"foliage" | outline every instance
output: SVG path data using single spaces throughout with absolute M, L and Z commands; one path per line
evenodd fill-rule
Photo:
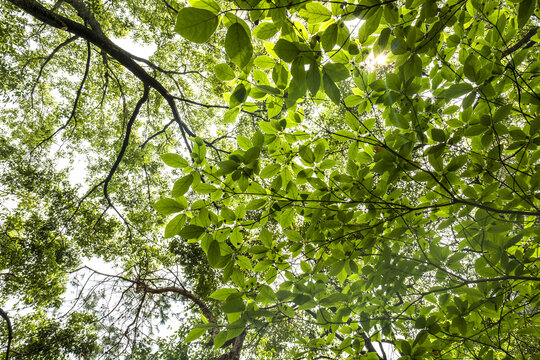
M 77 295 L 68 314 L 94 314 L 80 320 L 89 337 L 53 343 L 43 358 L 60 358 L 72 344 L 86 345 L 102 357 L 162 358 L 209 357 L 220 359 L 344 358 L 357 359 L 531 359 L 540 353 L 539 330 L 540 102 L 537 1 L 421 0 L 358 0 L 353 2 L 284 0 L 188 1 L 97 1 L 67 0 L 63 3 L 11 0 L 2 7 L 0 26 L 6 57 L 0 60 L 1 92 L 5 103 L 0 118 L 10 140 L 1 140 L 3 195 L 16 203 L 2 212 L 2 252 L 0 256 L 2 306 L 15 297 L 38 314 L 61 306 L 68 276 Z M 39 164 L 74 162 L 83 155 L 88 172 L 79 191 L 65 181 L 70 168 L 54 172 Z M 129 53 L 110 41 L 127 35 L 158 48 L 148 60 Z M 18 318 L 14 322 L 16 353 L 34 342 L 21 329 L 32 328 L 34 320 Z M 79 268 L 83 254 L 115 263 L 111 270 Z M 169 341 L 155 336 L 160 321 L 171 323 L 183 321 Z M 174 314 L 178 303 L 185 311 Z M 168 169 L 159 164 L 158 152 Z
M 96 329 L 91 324 L 97 321 L 90 314 L 76 313 L 72 314 L 68 319 L 61 322 L 52 320 L 42 313 L 36 313 L 16 319 L 17 324 L 24 328 L 16 332 L 19 336 L 14 341 L 18 344 L 16 353 L 11 357 L 14 359 L 25 359 L 29 358 L 38 359 L 70 359 L 76 356 L 80 358 L 91 358 L 96 356 L 99 352 L 99 347 Z
M 232 64 L 216 66 L 216 75 L 236 86 L 227 98 L 231 108 L 256 106 L 267 111 L 256 132 L 237 136 L 237 148 L 221 161 L 205 157 L 205 144 L 197 137 L 191 157 L 193 164 L 181 166 L 186 175 L 178 180 L 185 194 L 184 180 L 188 177 L 192 191 L 203 197 L 183 209 L 169 212 L 187 214 L 186 225 L 176 233 L 189 242 L 199 241 L 211 266 L 222 270 L 222 281 L 228 285 L 210 296 L 221 301 L 228 320 L 214 341 L 234 338 L 243 329 L 262 329 L 266 323 L 280 323 L 296 317 L 320 327 L 316 337 L 297 336 L 297 357 L 315 358 L 321 355 L 357 358 L 366 350 L 374 353 L 374 342 L 390 342 L 404 358 L 528 358 L 539 351 L 524 345 L 538 335 L 538 245 L 540 129 L 538 86 L 537 20 L 533 16 L 535 2 L 425 1 L 365 1 L 356 3 L 244 1 L 226 5 L 212 16 L 215 2 L 197 2 L 179 12 L 176 31 L 190 39 L 180 28 L 184 11 L 205 13 L 189 20 L 209 39 L 209 19 L 226 27 L 225 51 Z M 323 129 L 316 128 L 317 108 L 329 108 Z M 386 56 L 386 67 L 369 66 L 370 57 Z

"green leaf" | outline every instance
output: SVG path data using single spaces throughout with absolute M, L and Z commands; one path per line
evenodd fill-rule
M 231 234 L 230 235 L 230 240 L 233 245 L 237 248 L 243 243 L 243 236 L 238 227 L 235 227 Z
M 480 124 L 475 124 L 477 125 L 468 126 L 465 130 L 463 134 L 464 136 L 469 137 L 474 137 L 483 133 L 488 129 L 488 127 L 484 125 Z
M 312 300 L 312 297 L 308 295 L 303 294 L 299 294 L 294 297 L 293 302 L 297 305 L 302 305 Z
M 188 166 L 189 166 L 189 164 L 187 160 L 186 160 L 181 156 L 177 154 L 171 153 L 167 153 L 165 154 L 161 154 L 160 156 L 164 163 L 169 166 L 171 167 L 178 168 L 184 168 Z
M 339 105 L 341 98 L 340 91 L 331 78 L 327 73 L 324 73 L 323 78 L 323 84 L 325 92 L 330 99 L 336 104 Z
M 189 332 L 184 340 L 184 343 L 187 343 L 192 342 L 196 340 L 202 336 L 208 329 L 206 328 L 199 328 L 195 327 Z
M 332 15 L 331 11 L 324 6 L 320 3 L 316 2 L 307 2 L 305 9 L 302 9 L 299 11 L 299 15 L 307 20 L 308 23 L 313 24 L 317 24 L 322 23 L 330 19 Z
M 224 123 L 227 124 L 234 122 L 240 111 L 240 109 L 239 107 L 235 107 L 226 111 L 224 115 Z
M 189 0 L 189 2 L 192 6 L 196 8 L 205 9 L 210 11 L 217 15 L 221 10 L 220 6 L 214 1 L 212 0 Z
M 457 328 L 458 332 L 461 336 L 466 336 L 467 332 L 467 322 L 463 317 L 459 316 L 456 316 L 452 321 L 452 326 Z
M 273 23 L 269 22 L 263 22 L 258 25 L 254 30 L 253 28 L 253 35 L 257 38 L 262 40 L 266 40 L 274 36 L 278 31 L 278 29 Z
M 222 288 L 213 292 L 210 296 L 210 298 L 217 300 L 226 300 L 231 294 L 235 294 L 238 293 L 238 289 L 228 288 Z
M 221 216 L 227 221 L 231 221 L 231 222 L 236 220 L 236 216 L 234 212 L 230 209 L 226 207 L 222 207 L 220 212 Z
M 193 239 L 198 238 L 201 234 L 205 232 L 205 228 L 196 225 L 190 224 L 186 226 L 178 233 L 182 238 L 187 239 Z
M 446 168 L 447 171 L 452 172 L 457 170 L 461 168 L 467 161 L 469 157 L 466 155 L 460 155 L 451 159 Z
M 213 341 L 213 345 L 214 349 L 218 349 L 223 346 L 224 343 L 226 342 L 227 338 L 228 335 L 226 330 L 222 330 L 214 337 Z
M 338 82 L 349 78 L 350 76 L 350 71 L 342 64 L 332 63 L 328 63 L 323 66 L 323 72 L 329 75 L 331 79 L 335 82 Z
M 444 99 L 451 99 L 463 96 L 463 95 L 467 94 L 473 90 L 473 88 L 470 84 L 466 83 L 458 83 L 452 85 L 441 94 Z
M 207 253 L 208 260 L 209 264 L 213 267 L 217 265 L 219 261 L 221 256 L 220 249 L 220 245 L 218 241 L 214 240 L 212 240 L 209 245 Z
M 377 6 L 369 12 L 365 21 L 360 28 L 358 32 L 358 40 L 361 44 L 365 43 L 370 35 L 377 30 L 378 26 L 379 26 L 383 11 L 382 6 Z
M 182 9 L 178 12 L 175 27 L 175 31 L 183 37 L 190 41 L 197 43 L 205 43 L 215 31 L 219 22 L 219 18 L 213 12 L 203 9 L 187 7 Z
M 219 64 L 214 67 L 214 71 L 218 79 L 224 81 L 229 81 L 234 79 L 235 78 L 235 74 L 231 67 L 227 64 L 226 63 L 222 63 L 220 64 Z
M 333 49 L 336 44 L 337 40 L 338 32 L 338 26 L 335 22 L 326 28 L 321 37 L 321 43 L 322 47 L 325 51 L 329 51 Z
M 391 32 L 391 31 L 388 27 L 384 27 L 386 28 L 382 29 L 379 37 L 376 42 L 373 46 L 373 51 L 376 56 L 378 55 L 387 49 L 388 42 Z
M 245 309 L 245 305 L 241 298 L 233 297 L 234 298 L 230 298 L 223 304 L 222 309 L 225 313 L 235 313 L 243 311 Z
M 237 135 L 236 137 L 237 141 L 239 147 L 245 150 L 249 149 L 249 148 L 253 147 L 253 145 L 250 139 L 246 137 L 241 135 Z
M 214 186 L 210 184 L 204 183 L 200 183 L 193 187 L 193 189 L 194 191 L 201 194 L 208 194 L 213 192 L 217 190 L 218 189 Z
M 251 260 L 247 257 L 242 255 L 238 255 L 236 258 L 236 262 L 241 268 L 246 270 L 251 271 L 253 267 L 252 264 Z
M 318 64 L 316 62 L 312 62 L 309 69 L 306 74 L 306 80 L 308 89 L 313 96 L 319 91 L 321 80 L 321 75 Z
M 495 122 L 499 122 L 505 120 L 511 113 L 513 106 L 509 104 L 505 105 L 498 108 L 493 116 L 493 121 Z
M 439 129 L 433 128 L 435 129 L 431 129 L 431 136 L 434 141 L 441 142 L 445 142 L 446 140 L 446 134 L 443 129 Z
M 249 64 L 253 55 L 253 49 L 250 37 L 242 25 L 238 23 L 234 23 L 228 29 L 225 40 L 225 50 L 230 59 L 239 67 L 243 68 Z
M 379 79 L 380 80 L 376 80 L 369 84 L 369 87 L 375 91 L 380 92 L 384 91 L 387 89 L 387 85 L 383 80 Z
M 264 245 L 265 249 L 269 249 L 272 248 L 273 238 L 272 233 L 265 228 L 263 228 L 260 233 L 260 237 L 261 241 Z
M 171 193 L 174 198 L 184 195 L 189 189 L 193 181 L 193 174 L 189 174 L 177 180 L 174 185 Z
M 476 81 L 478 72 L 481 70 L 481 64 L 480 62 L 474 53 L 471 53 L 467 58 L 464 65 L 464 75 L 471 81 Z
M 536 4 L 536 0 L 524 0 L 519 3 L 518 16 L 518 27 L 522 29 L 525 25 L 531 18 L 534 13 L 534 9 Z
M 343 101 L 345 102 L 345 106 L 349 107 L 353 107 L 361 103 L 364 99 L 363 97 L 356 95 L 350 95 Z M 358 121 L 355 122 L 358 123 Z
M 255 66 L 266 69 L 269 69 L 274 67 L 276 63 L 276 61 L 270 57 L 266 55 L 262 55 L 255 58 L 254 63 Z
M 248 95 L 245 87 L 244 84 L 238 84 L 235 88 L 231 94 L 230 99 L 230 103 L 231 107 L 234 107 L 240 104 L 244 103 L 244 102 L 247 98 Z
M 286 62 L 292 62 L 299 53 L 298 47 L 293 43 L 287 40 L 283 39 L 279 39 L 275 45 L 273 49 L 279 57 Z
M 521 335 L 532 336 L 536 338 L 539 338 L 540 336 L 540 327 L 528 327 L 526 328 L 518 329 L 517 334 Z
M 294 219 L 295 212 L 294 208 L 289 208 L 284 211 L 280 214 L 279 220 L 281 227 L 284 229 L 290 226 L 292 223 Z
M 314 155 L 311 149 L 306 145 L 304 145 L 299 148 L 299 154 L 302 159 L 309 164 L 313 164 L 314 160 Z
M 281 93 L 282 92 L 278 89 L 268 85 L 256 85 L 256 88 L 262 91 L 267 94 L 272 95 L 280 95 Z
M 246 210 L 255 210 L 265 205 L 267 201 L 266 199 L 254 199 L 249 202 L 246 207 Z
M 398 55 L 405 54 L 409 49 L 406 43 L 403 39 L 399 38 L 396 38 L 391 41 L 391 50 L 394 55 Z
M 179 214 L 176 216 L 166 225 L 164 233 L 164 238 L 167 239 L 179 234 L 186 220 L 186 215 L 184 214 Z
M 155 203 L 153 204 L 153 208 L 163 215 L 168 215 L 179 212 L 185 209 L 185 208 L 182 204 L 177 201 L 173 199 L 167 198 L 162 198 Z
M 273 177 L 274 176 L 277 174 L 281 167 L 281 165 L 279 164 L 270 164 L 261 170 L 259 176 L 264 179 Z

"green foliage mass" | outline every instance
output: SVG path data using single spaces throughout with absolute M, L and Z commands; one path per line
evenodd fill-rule
M 183 167 L 182 188 L 189 175 L 191 189 L 201 197 L 185 209 L 170 211 L 187 215 L 186 225 L 176 233 L 189 242 L 199 242 L 213 268 L 221 269 L 224 287 L 210 296 L 221 301 L 227 319 L 221 340 L 237 337 L 239 329 L 256 329 L 300 319 L 317 327 L 316 336 L 297 335 L 296 357 L 383 358 L 374 352 L 374 342 L 391 343 L 401 359 L 528 358 L 538 353 L 540 170 L 540 135 L 537 34 L 538 23 L 534 13 L 535 1 L 502 3 L 494 1 L 364 1 L 352 3 L 303 1 L 243 1 L 225 5 L 213 17 L 212 24 L 220 19 L 226 32 L 225 53 L 232 63 L 215 66 L 216 75 L 236 88 L 225 98 L 233 108 L 257 108 L 266 112 L 255 131 L 238 135 L 235 149 L 223 160 L 199 156 L 205 145 L 197 139 L 191 165 Z M 192 2 L 193 8 L 218 7 L 217 2 Z M 200 16 L 201 33 L 208 37 L 207 17 Z M 204 328 L 195 328 L 188 340 L 204 334 Z M 180 11 L 176 28 L 184 20 Z
M 14 354 L 54 359 L 74 356 L 145 359 L 202 358 L 225 359 L 540 359 L 540 117 L 539 2 L 535 0 L 488 1 L 472 0 L 407 0 L 303 1 L 299 0 L 171 1 L 64 1 L 56 13 L 83 24 L 99 38 L 99 31 L 113 38 L 129 37 L 158 48 L 148 61 L 125 53 L 165 89 L 165 94 L 135 73 L 126 58 L 115 57 L 105 41 L 88 42 L 69 25 L 56 29 L 37 22 L 22 0 L 9 0 L 0 13 L 0 47 L 5 55 L 0 61 L 1 125 L 7 136 L 0 138 L 2 198 L 7 204 L 1 214 L 0 306 L 15 302 L 29 307 L 33 314 L 14 316 Z M 82 153 L 88 171 L 80 189 L 67 181 L 70 169 L 51 170 L 60 159 L 74 162 Z M 81 269 L 79 265 L 92 256 L 106 260 L 114 270 Z M 175 334 L 167 339 L 156 336 L 163 324 L 175 325 Z M 77 297 L 71 304 L 61 296 L 72 289 Z M 65 319 L 58 315 L 65 306 L 74 304 Z M 143 86 L 153 88 L 147 99 L 141 96 Z M 7 328 L 2 324 L 0 341 L 7 340 Z M 82 3 L 95 17 L 89 17 L 79 10 Z M 141 113 L 132 112 L 142 100 Z

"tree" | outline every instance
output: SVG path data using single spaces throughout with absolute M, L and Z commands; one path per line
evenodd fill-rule
M 32 0 L 10 0 L 12 18 L 18 8 L 45 24 L 76 37 L 64 40 L 62 47 L 82 38 L 87 53 L 82 85 L 96 67 L 125 76 L 132 82 L 116 80 L 114 100 L 126 97 L 123 113 L 127 124 L 116 131 L 122 136 L 112 161 L 102 161 L 90 174 L 102 193 L 91 186 L 79 205 L 104 198 L 103 205 L 117 213 L 102 213 L 116 231 L 113 242 L 73 240 L 72 249 L 83 249 L 117 262 L 124 272 L 110 275 L 93 272 L 125 290 L 117 304 L 125 314 L 88 323 L 114 334 L 102 346 L 132 350 L 138 357 L 152 357 L 152 347 L 136 337 L 156 320 L 142 315 L 166 311 L 176 299 L 183 299 L 194 308 L 193 327 L 183 340 L 199 355 L 211 343 L 218 359 L 260 358 L 443 359 L 530 359 L 539 354 L 539 297 L 540 135 L 538 67 L 538 13 L 536 1 L 423 0 L 334 2 L 322 1 L 193 0 L 188 4 L 158 2 L 156 6 L 176 14 L 174 30 L 184 38 L 181 47 L 172 47 L 167 18 L 153 18 L 142 4 L 126 1 L 128 13 L 164 39 L 151 62 L 121 50 L 105 35 L 141 31 L 138 26 L 119 24 L 113 4 L 68 0 L 51 10 Z M 191 81 L 178 81 L 187 71 L 165 70 L 179 60 L 172 48 L 184 55 L 192 67 L 200 55 L 207 94 L 201 93 Z M 98 123 L 114 118 L 100 114 L 84 123 L 102 136 L 88 153 L 109 158 L 111 137 Z M 179 130 L 175 140 L 185 146 L 171 151 L 166 138 L 158 149 L 146 145 L 171 131 L 168 124 L 153 125 L 152 117 L 162 117 L 166 108 Z M 93 97 L 104 92 L 82 94 L 78 89 L 64 130 L 81 110 L 90 112 Z M 176 178 L 170 194 L 154 200 L 169 175 L 152 161 L 157 150 Z M 36 125 L 20 127 L 7 117 L 6 125 L 22 139 L 41 148 L 45 145 L 35 140 Z M 39 112 L 31 115 L 45 119 L 41 132 L 53 139 L 57 120 Z M 162 356 L 185 356 L 185 347 L 160 343 Z M 4 93 L 12 94 L 24 78 L 8 74 Z M 155 209 L 165 216 L 175 214 L 162 231 L 164 221 L 145 207 L 149 196 Z M 136 130 L 142 120 L 151 125 L 146 140 L 141 139 Z M 82 132 L 65 140 L 75 145 L 90 139 Z M 17 38 L 10 44 L 14 59 L 23 57 Z M 148 179 L 146 188 L 135 176 L 142 167 Z M 90 54 L 98 48 L 102 59 L 93 65 Z M 209 114 L 220 117 L 213 135 Z M 25 112 L 32 108 L 26 98 L 17 105 Z M 12 32 L 23 35 L 27 17 Z M 8 70 L 18 62 L 11 60 L 1 65 Z M 102 301 L 92 288 L 96 305 Z M 193 106 L 179 111 L 178 103 Z M 87 312 L 100 312 L 89 303 Z M 41 271 L 33 263 L 29 273 Z M 56 280 L 70 270 L 61 269 Z

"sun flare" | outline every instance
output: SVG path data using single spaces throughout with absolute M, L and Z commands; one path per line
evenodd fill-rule
M 381 66 L 386 64 L 387 58 L 386 54 L 384 53 L 382 53 L 374 57 L 373 62 L 375 66 Z

